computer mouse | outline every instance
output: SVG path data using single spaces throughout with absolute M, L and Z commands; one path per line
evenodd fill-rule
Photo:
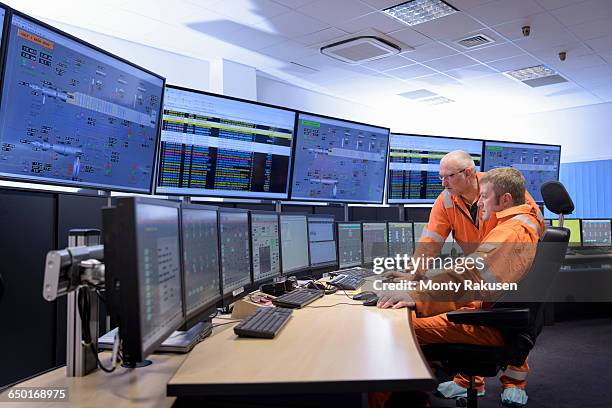
M 367 300 L 372 297 L 377 297 L 377 296 L 374 292 L 370 291 L 365 291 L 354 295 L 352 298 L 354 300 Z
M 379 300 L 377 296 L 373 297 L 371 297 L 364 301 L 363 304 L 365 306 L 376 306 Z

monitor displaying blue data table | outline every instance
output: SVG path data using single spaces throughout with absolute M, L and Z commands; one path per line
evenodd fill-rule
M 483 141 L 479 140 L 391 133 L 390 138 L 389 171 L 387 199 L 388 203 L 433 203 L 440 193 L 444 190 L 439 175 L 440 160 L 448 153 L 457 150 L 463 150 L 470 154 L 474 161 L 476 170 L 481 172 L 482 166 L 482 159 Z
M 388 257 L 388 241 L 387 224 L 383 222 L 362 222 L 363 265 L 372 265 L 374 258 L 384 257 Z
M 271 212 L 255 211 L 251 211 L 251 237 L 252 259 L 254 282 L 259 282 L 277 277 L 281 274 L 280 233 L 279 221 L 278 214 Z
M 382 203 L 383 199 L 388 148 L 389 130 L 385 128 L 343 120 L 308 114 L 299 112 L 298 116 L 294 159 L 291 188 L 291 199 L 336 202 Z
M 388 222 L 388 243 L 389 257 L 395 258 L 398 254 L 401 258 L 405 255 L 412 256 L 414 251 L 413 228 L 413 223 L 409 222 Z
M 252 283 L 251 276 L 251 261 L 248 210 L 223 208 L 219 208 L 218 214 L 219 218 L 219 229 L 221 272 L 221 283 L 223 296 L 227 298 L 237 298 L 240 294 L 245 295 L 244 288 Z
M 348 268 L 362 265 L 362 236 L 361 223 L 340 222 L 337 223 L 338 245 L 339 268 Z
M 310 251 L 310 268 L 320 268 L 338 265 L 338 259 L 336 249 L 336 241 L 334 231 L 335 230 L 334 217 L 330 215 L 308 215 L 309 253 Z
M 547 181 L 558 180 L 559 176 L 561 146 L 557 145 L 550 145 L 485 141 L 484 170 L 487 171 L 494 168 L 505 167 L 511 167 L 520 171 L 524 177 L 526 182 L 526 188 L 536 202 L 543 202 L 540 190 L 542 184 Z
M 158 194 L 189 196 L 218 196 L 242 198 L 282 199 L 288 198 L 288 186 L 295 121 L 295 111 L 174 86 L 167 86 L 164 98 L 163 120 L 156 192 Z
M 303 272 L 309 269 L 309 249 L 308 240 L 307 215 L 280 214 L 281 240 L 282 271 L 283 275 L 292 274 Z
M 142 361 L 151 353 L 175 330 L 183 323 L 184 319 L 181 271 L 180 204 L 167 201 L 141 197 L 118 197 L 115 207 L 104 209 L 104 245 L 107 304 L 110 314 L 119 324 L 119 332 L 122 342 L 123 362 L 131 366 Z
M 563 227 L 568 229 L 570 232 L 570 236 L 568 246 L 576 247 L 577 246 L 581 246 L 582 242 L 580 219 L 568 219 L 564 219 Z M 552 222 L 552 226 L 557 227 L 559 226 L 559 220 L 554 220 L 553 218 Z
M 581 219 L 582 245 L 584 246 L 612 246 L 612 227 L 610 219 Z
M 221 298 L 219 260 L 217 208 L 195 204 L 187 204 L 183 203 L 181 207 L 181 230 L 183 261 L 183 280 L 184 300 L 187 320 L 196 317 L 203 312 L 210 310 Z
M 0 111 L 0 178 L 18 181 L 141 193 L 151 193 L 152 187 L 164 83 L 164 78 L 42 23 L 20 14 L 12 14 L 9 28 Z

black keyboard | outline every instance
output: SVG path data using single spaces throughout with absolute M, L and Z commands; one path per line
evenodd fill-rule
M 261 307 L 244 319 L 234 327 L 235 334 L 242 337 L 273 338 L 287 322 L 291 316 L 293 310 L 289 309 L 272 307 Z
M 573 249 L 573 254 L 583 255 L 602 255 L 607 254 L 612 252 L 610 248 L 608 247 L 594 247 L 590 248 L 579 248 Z M 572 254 L 569 250 L 568 249 L 568 254 Z
M 362 277 L 358 276 L 354 276 L 341 274 L 334 277 L 329 283 L 329 284 L 337 287 L 343 290 L 354 290 L 364 285 L 365 281 Z
M 364 278 L 370 276 L 375 275 L 372 269 L 365 268 L 359 267 L 352 267 L 354 268 L 345 269 L 337 271 L 335 272 L 340 274 Z
M 284 308 L 300 308 L 311 303 L 315 300 L 320 298 L 324 296 L 324 291 L 320 290 L 301 288 L 299 288 L 278 297 L 272 300 L 272 303 L 277 306 Z

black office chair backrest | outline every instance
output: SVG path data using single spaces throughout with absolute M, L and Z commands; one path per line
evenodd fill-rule
M 549 181 L 542 184 L 541 188 L 541 192 L 546 208 L 553 213 L 567 215 L 572 213 L 575 208 L 572 199 L 562 183 L 557 181 Z

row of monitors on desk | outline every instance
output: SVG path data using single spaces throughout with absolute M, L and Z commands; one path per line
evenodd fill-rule
M 0 4 L 0 12 L 4 25 L 0 61 L 3 66 L 0 107 L 0 179 L 109 190 L 168 195 L 302 200 L 333 202 L 382 203 L 386 192 L 388 203 L 433 202 L 442 188 L 438 175 L 440 157 L 453 150 L 462 149 L 471 153 L 479 170 L 510 165 L 521 170 L 526 177 L 529 191 L 539 201 L 539 186 L 544 181 L 558 178 L 560 146 L 525 144 L 389 133 L 388 128 L 297 111 L 287 108 L 248 101 L 165 84 L 165 78 L 42 22 Z
M 563 225 L 570 230 L 570 237 L 569 246 L 578 247 L 612 247 L 612 219 L 568 219 L 566 218 Z M 558 226 L 559 224 L 558 220 L 547 220 L 547 225 Z

